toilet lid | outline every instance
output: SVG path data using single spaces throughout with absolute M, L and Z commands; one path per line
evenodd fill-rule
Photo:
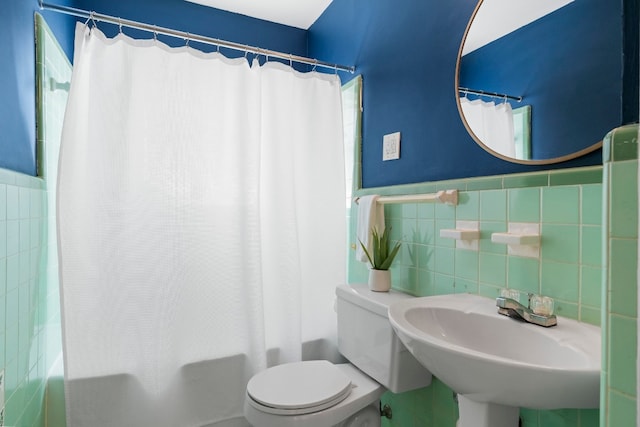
M 318 411 L 333 406 L 346 398 L 351 391 L 351 380 L 339 369 L 328 361 L 319 360 L 283 364 L 268 369 L 254 376 L 247 385 L 247 395 L 255 402 L 261 405 L 260 409 L 268 412 L 282 414 L 302 414 Z

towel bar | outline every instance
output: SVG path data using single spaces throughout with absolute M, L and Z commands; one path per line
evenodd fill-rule
M 380 196 L 376 202 L 383 204 L 398 203 L 427 203 L 431 202 L 438 203 L 444 203 L 452 205 L 458 205 L 458 190 L 442 190 L 435 193 L 391 196 Z M 357 204 L 359 200 L 358 196 L 353 200 Z

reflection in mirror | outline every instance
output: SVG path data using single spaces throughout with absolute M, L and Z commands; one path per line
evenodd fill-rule
M 511 158 L 526 160 L 530 159 L 530 118 L 531 106 L 526 106 L 515 109 L 511 106 L 510 101 L 521 102 L 523 98 L 514 96 L 459 87 L 459 92 L 464 95 L 460 100 L 460 106 L 468 126 L 475 136 L 491 150 Z M 476 99 L 468 99 L 471 95 Z M 525 114 L 528 119 L 522 119 Z M 483 98 L 491 99 L 486 102 Z M 515 121 L 517 115 L 519 120 Z
M 615 48 L 616 39 L 607 34 L 615 31 L 594 31 L 593 24 L 607 6 L 607 0 L 550 0 L 540 1 L 520 0 L 480 0 L 465 34 L 458 59 L 456 81 L 460 114 L 470 134 L 484 149 L 501 158 L 518 163 L 545 164 L 568 160 L 598 149 L 606 132 L 620 123 L 620 84 L 619 69 L 607 65 L 620 60 L 620 51 Z M 615 11 L 604 18 L 608 22 L 614 22 Z

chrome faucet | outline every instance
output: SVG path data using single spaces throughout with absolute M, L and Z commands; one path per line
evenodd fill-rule
M 515 300 L 510 298 L 501 296 L 496 298 L 496 305 L 498 308 L 498 313 L 534 324 L 546 327 L 557 325 L 557 320 L 556 316 L 552 314 L 548 315 L 534 313 L 530 306 L 532 294 L 529 294 L 529 306 L 527 307 Z

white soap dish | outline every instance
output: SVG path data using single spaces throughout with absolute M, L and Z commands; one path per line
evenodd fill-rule
M 455 229 L 440 229 L 440 237 L 443 238 L 454 239 L 455 241 L 456 248 L 478 251 L 479 247 L 480 232 L 479 227 L 479 221 L 470 221 L 458 220 L 455 224 Z
M 510 245 L 527 246 L 535 246 L 539 245 L 540 241 L 540 234 L 527 234 L 505 233 L 492 233 L 491 238 L 492 243 L 498 243 Z
M 540 248 L 541 242 L 540 225 L 536 223 L 508 223 L 508 232 L 498 232 L 490 234 L 492 243 L 504 244 L 508 246 L 508 254 L 513 255 L 540 259 Z
M 478 240 L 480 237 L 480 230 L 458 229 L 440 229 L 440 237 L 466 241 Z

